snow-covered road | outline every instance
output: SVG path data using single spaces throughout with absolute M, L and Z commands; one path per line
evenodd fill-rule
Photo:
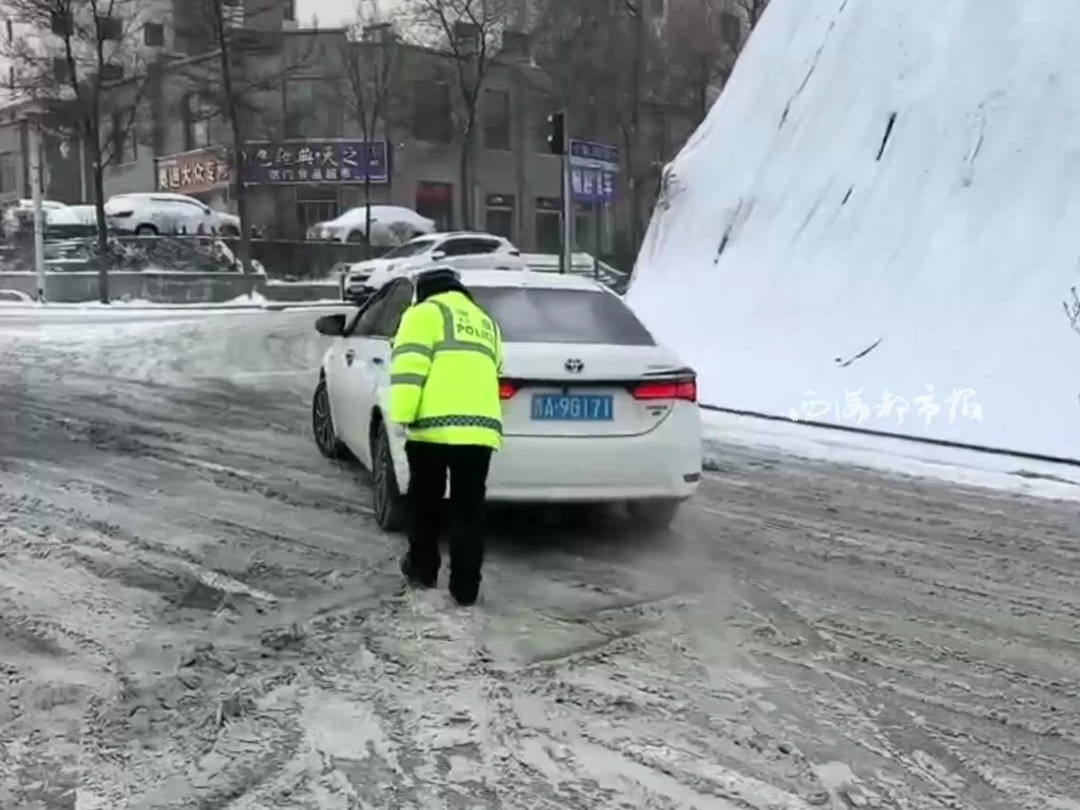
M 272 808 L 558 808 L 734 808 L 760 810 L 850 807 L 1073 810 L 1080 807 L 1076 763 L 1080 758 L 1080 521 L 1072 504 L 808 461 L 742 445 L 723 448 L 700 493 L 666 536 L 636 536 L 618 521 L 574 528 L 519 514 L 494 516 L 482 609 L 451 609 L 443 594 L 404 594 L 396 566 L 401 542 L 374 529 L 362 473 L 321 459 L 309 435 L 309 396 L 323 343 L 311 327 L 317 313 L 26 314 L 0 314 L 0 808 Z

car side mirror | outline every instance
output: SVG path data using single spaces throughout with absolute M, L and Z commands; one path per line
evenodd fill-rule
M 321 317 L 316 321 L 315 327 L 317 332 L 323 335 L 333 337 L 339 337 L 343 335 L 347 317 L 343 314 L 334 314 Z
M 436 250 L 431 253 L 430 256 L 433 261 L 439 261 L 446 258 L 446 252 L 442 250 Z

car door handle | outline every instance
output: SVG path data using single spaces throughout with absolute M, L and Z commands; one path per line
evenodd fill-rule
M 344 357 L 347 364 L 351 365 L 355 358 L 355 351 L 351 350 L 346 350 Z
M 373 365 L 382 366 L 384 363 L 384 359 L 380 357 L 373 357 L 371 361 Z

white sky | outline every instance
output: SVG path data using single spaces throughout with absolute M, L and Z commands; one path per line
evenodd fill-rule
M 297 18 L 301 25 L 307 25 L 314 15 L 318 17 L 320 27 L 333 27 L 351 23 L 356 19 L 356 0 L 297 0 Z M 387 13 L 402 0 L 363 0 L 369 4 L 374 3 L 381 13 Z

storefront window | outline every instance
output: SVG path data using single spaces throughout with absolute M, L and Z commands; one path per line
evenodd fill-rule
M 415 209 L 417 213 L 434 221 L 439 231 L 450 231 L 453 226 L 453 184 L 421 181 L 417 186 L 415 200 Z
M 305 187 L 301 186 L 297 190 L 297 217 L 300 235 L 304 235 L 311 226 L 317 223 L 335 219 L 342 213 L 337 188 Z
M 488 232 L 505 238 L 514 241 L 515 237 L 515 199 L 513 195 L 487 195 L 485 211 L 485 228 Z
M 558 253 L 560 248 L 560 201 L 556 198 L 537 198 L 536 203 L 535 224 L 537 249 L 543 253 Z

